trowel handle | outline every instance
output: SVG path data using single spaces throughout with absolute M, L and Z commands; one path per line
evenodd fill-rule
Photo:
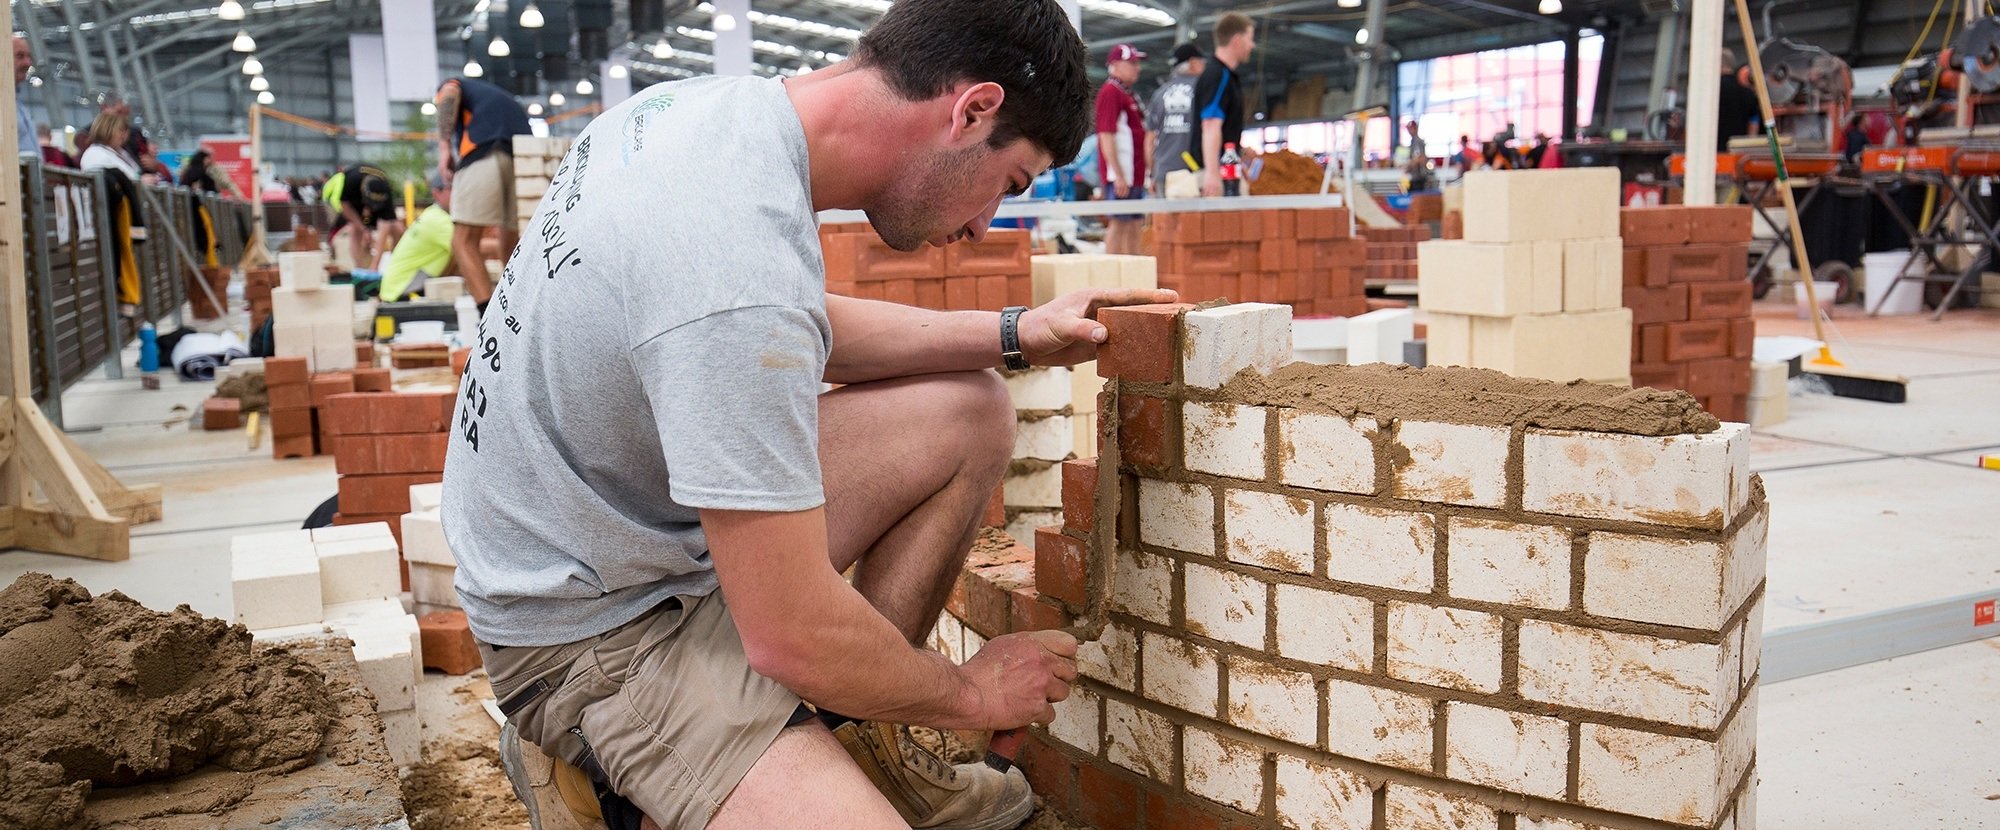
M 989 744 L 989 748 L 984 761 L 989 767 L 1004 773 L 1010 769 L 1022 746 L 1027 734 L 1025 727 L 1011 729 L 995 732 Z

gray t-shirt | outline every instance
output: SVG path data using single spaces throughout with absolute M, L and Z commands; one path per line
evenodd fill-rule
M 1189 170 L 1181 154 L 1191 148 L 1194 125 L 1194 85 L 1198 76 L 1175 71 L 1155 92 L 1145 111 L 1145 128 L 1158 136 L 1150 169 L 1156 194 L 1163 186 L 1167 172 Z
M 779 80 L 712 77 L 657 85 L 595 118 L 563 160 L 512 257 L 481 326 L 461 388 L 444 480 L 443 525 L 458 566 L 456 585 L 476 637 L 496 645 L 539 646 L 573 642 L 620 626 L 672 595 L 704 595 L 717 587 L 697 509 L 797 512 L 824 504 L 817 452 L 817 398 L 831 342 L 804 130 Z

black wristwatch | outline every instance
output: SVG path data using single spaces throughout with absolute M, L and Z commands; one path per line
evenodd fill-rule
M 1012 306 L 1002 309 L 1000 319 L 1000 338 L 1004 366 L 1011 371 L 1022 371 L 1028 369 L 1030 365 L 1021 351 L 1019 337 L 1018 322 L 1021 315 L 1028 310 L 1026 306 Z

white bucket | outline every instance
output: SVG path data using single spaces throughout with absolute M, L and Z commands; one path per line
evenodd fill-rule
M 1812 288 L 1821 312 L 1829 314 L 1838 290 L 1838 283 L 1833 281 L 1820 281 L 1814 280 Z M 1798 319 L 1812 319 L 1811 305 L 1808 299 L 1808 289 L 1802 281 L 1793 285 Z
M 444 341 L 444 322 L 432 320 L 412 320 L 401 323 L 399 342 L 419 343 Z
M 1923 309 L 1924 284 L 1918 280 L 1896 281 L 1896 276 L 1908 263 L 1907 275 L 1920 276 L 1928 274 L 1928 261 L 1920 257 L 1914 262 L 1910 262 L 1911 253 L 1908 249 L 1865 254 L 1863 260 L 1867 284 L 1867 302 L 1869 313 L 1885 315 L 1908 315 L 1921 313 Z

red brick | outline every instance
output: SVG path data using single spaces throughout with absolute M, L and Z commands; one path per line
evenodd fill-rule
M 1638 208 L 1624 208 L 1620 210 L 1620 233 L 1626 247 L 1666 246 L 1683 245 L 1689 241 L 1689 217 L 1684 207 L 1642 207 Z
M 1203 231 L 1202 243 L 1210 245 L 1221 243 L 1234 243 L 1242 241 L 1240 216 L 1234 211 L 1221 211 L 1217 212 L 1196 214 L 1200 216 L 1203 224 Z
M 1098 830 L 1137 830 L 1139 795 L 1137 786 L 1124 778 L 1122 774 L 1109 771 L 1097 763 L 1081 764 L 1078 771 L 1079 799 L 1077 815 L 1085 824 Z
M 1645 364 L 1656 364 L 1666 362 L 1667 323 L 1638 326 L 1635 341 L 1635 348 L 1638 353 L 1634 363 Z
M 1635 325 L 1684 321 L 1688 319 L 1688 289 L 1686 285 L 1670 285 L 1660 288 L 1627 288 L 1623 293 L 1623 303 L 1633 311 L 1633 317 Z
M 945 274 L 944 253 L 941 249 L 926 245 L 913 252 L 900 252 L 891 248 L 873 232 L 836 235 L 828 238 L 823 245 L 828 279 L 861 282 L 901 278 L 924 278 Z
M 845 281 L 827 280 L 826 285 L 827 293 L 848 297 L 857 297 L 856 284 L 851 281 Z
M 886 279 L 883 283 L 883 298 L 889 302 L 910 306 L 915 306 L 917 301 L 916 280 L 911 278 Z
M 292 436 L 273 436 L 272 441 L 273 458 L 281 459 L 310 457 L 315 454 L 314 439 L 311 434 Z
M 945 308 L 949 310 L 975 310 L 980 308 L 977 292 L 977 283 L 975 277 L 950 277 L 944 280 Z
M 1730 356 L 1737 358 L 1751 358 L 1754 353 L 1754 342 L 1756 335 L 1756 324 L 1754 318 L 1746 318 L 1730 321 L 1731 328 L 1730 341 L 1731 349 Z
M 303 387 L 311 377 L 311 372 L 306 366 L 306 359 L 302 357 L 266 357 L 264 361 L 264 385 L 268 387 L 294 383 Z
M 966 578 L 962 572 L 960 577 L 954 581 L 952 589 L 947 598 L 945 609 L 954 617 L 964 621 L 968 616 Z
M 305 437 L 310 439 L 314 432 L 313 412 L 310 408 L 300 407 L 273 407 L 270 411 L 271 433 L 276 438 L 284 438 Z
M 1752 285 L 1746 281 L 1698 283 L 1689 284 L 1689 318 L 1693 320 L 1724 320 L 1749 317 L 1752 307 Z
M 311 406 L 317 408 L 326 406 L 326 400 L 333 395 L 355 392 L 352 373 L 346 372 L 328 372 L 313 375 L 309 385 Z
M 1300 211 L 1292 209 L 1277 210 L 1276 223 L 1277 230 L 1272 238 L 1284 240 L 1295 240 L 1301 238 L 1299 218 Z
M 392 375 L 391 370 L 384 368 L 359 368 L 353 374 L 354 391 L 361 392 L 388 392 L 393 390 Z
M 1665 359 L 1670 362 L 1682 362 L 1712 358 L 1726 358 L 1730 351 L 1728 323 L 1714 321 L 1690 321 L 1665 324 Z
M 1088 599 L 1087 555 L 1084 541 L 1063 534 L 1060 526 L 1039 527 L 1035 532 L 1035 589 L 1041 595 L 1067 603 L 1074 608 L 1084 608 Z
M 1723 357 L 1714 359 L 1691 361 L 1685 365 L 1690 391 L 1709 396 L 1747 395 L 1750 383 L 1749 361 L 1743 359 Z
M 304 383 L 288 383 L 274 386 L 266 386 L 268 405 L 273 409 L 303 409 L 311 407 L 313 403 L 310 387 Z
M 985 509 L 982 519 L 982 527 L 1004 527 L 1006 523 L 1004 500 L 1004 487 L 996 487 Z
M 451 425 L 456 394 L 449 392 L 357 393 L 329 396 L 325 417 L 328 431 L 335 435 L 443 432 Z
M 374 342 L 367 340 L 357 340 L 355 343 L 356 367 L 373 367 L 376 359 L 376 352 Z
M 471 350 L 468 346 L 450 351 L 447 364 L 456 378 L 463 375 L 470 360 Z M 392 366 L 396 365 L 393 355 L 392 357 Z M 424 368 L 421 366 L 413 366 L 412 368 Z
M 1232 242 L 1200 244 L 1176 247 L 1176 257 L 1172 264 L 1172 271 L 1186 275 L 1232 275 L 1250 268 L 1254 265 L 1255 248 L 1247 244 Z
M 409 512 L 409 488 L 414 485 L 441 481 L 441 474 L 343 475 L 339 481 L 339 503 L 344 513 L 400 514 Z
M 1144 794 L 1146 818 L 1145 830 L 1223 830 L 1220 818 L 1204 810 L 1198 798 L 1185 792 L 1159 792 L 1149 788 Z
M 988 230 L 981 242 L 963 241 L 949 245 L 944 250 L 945 258 L 943 276 L 962 276 L 1011 275 L 1024 272 L 1029 268 L 1030 234 L 1024 230 Z
M 335 471 L 342 475 L 353 475 L 374 474 L 382 472 L 376 465 L 375 435 L 358 435 L 342 436 L 336 435 L 331 437 L 330 448 L 335 460 Z M 323 443 L 322 450 L 328 449 L 327 443 Z
M 465 675 L 482 668 L 482 662 L 464 611 L 455 609 L 431 612 L 418 618 L 424 669 L 437 669 L 451 675 Z
M 1067 460 L 1061 464 L 1061 496 L 1065 527 L 1085 534 L 1095 531 L 1095 508 L 1098 468 L 1095 458 Z
M 1682 208 L 1687 212 L 1689 225 L 1689 241 L 1694 244 L 1715 243 L 1739 243 L 1749 241 L 1752 237 L 1753 227 L 1752 208 L 1748 205 L 1714 205 Z
M 1156 235 L 1157 240 L 1175 245 L 1198 244 L 1202 241 L 1204 227 L 1200 214 L 1189 213 L 1181 214 L 1170 213 L 1157 216 L 1155 220 L 1161 223 L 1160 228 Z
M 1260 211 L 1261 217 L 1259 221 L 1262 240 L 1276 240 L 1284 238 L 1281 233 L 1284 229 L 1281 223 L 1281 217 L 1288 211 L 1280 210 L 1267 210 Z M 1295 230 L 1295 219 L 1291 227 Z
M 1647 282 L 1652 285 L 1663 275 L 1668 283 L 1711 282 L 1743 279 L 1747 268 L 1747 245 L 1710 244 L 1706 245 L 1692 245 L 1675 248 L 1651 248 L 1647 256 Z
M 1162 398 L 1125 394 L 1118 399 L 1119 414 L 1118 435 L 1122 460 L 1133 465 L 1145 467 L 1164 467 L 1167 462 L 1167 448 L 1165 402 Z
M 1097 313 L 1097 319 L 1106 327 L 1108 340 L 1097 349 L 1097 371 L 1099 376 L 1141 382 L 1168 382 L 1172 380 L 1176 356 L 1176 331 L 1180 314 L 1193 307 L 1187 304 L 1160 304 L 1154 305 L 1102 308 Z
M 1021 563 L 1015 565 L 997 566 L 969 569 L 963 577 L 966 587 L 966 616 L 962 622 L 981 636 L 991 639 L 1011 632 L 1012 610 L 1011 586 L 1005 586 L 996 581 L 1002 571 L 1008 568 L 1024 568 L 1031 572 L 1032 564 Z
M 385 473 L 442 473 L 450 434 L 443 432 L 409 434 L 380 434 L 361 437 L 369 449 L 368 469 L 338 472 Z M 342 441 L 353 442 L 357 436 L 347 436 Z
M 1072 617 L 1054 600 L 1042 596 L 1032 587 L 1015 589 L 1009 592 L 1010 604 L 1010 627 L 1013 632 L 1065 629 L 1072 623 Z
M 1257 255 L 1255 263 L 1258 270 L 1275 271 L 1285 268 L 1283 250 L 1287 248 L 1296 248 L 1296 244 L 1268 239 L 1257 242 Z
M 920 307 L 935 310 L 947 310 L 944 278 L 930 278 L 916 281 L 916 305 Z
M 1026 273 L 1007 275 L 1007 306 L 1033 306 L 1033 285 L 1031 276 Z
M 1068 758 L 1049 744 L 1045 736 L 1032 731 L 1023 743 L 1016 761 L 1029 781 L 1032 791 L 1044 801 L 1046 806 L 1061 814 L 1069 814 L 1072 810 L 1072 786 L 1076 778 L 1075 767 Z
M 241 401 L 233 397 L 211 397 L 204 401 L 202 411 L 202 429 L 207 430 L 224 430 L 237 428 L 241 422 Z
M 1237 231 L 1239 241 L 1254 243 L 1258 242 L 1266 238 L 1264 227 L 1265 215 L 1267 211 L 1254 210 L 1234 212 L 1237 218 Z
M 1637 388 L 1646 387 L 1668 390 L 1686 389 L 1685 368 L 1680 364 L 1655 363 L 1657 364 L 1635 364 L 1631 370 L 1633 387 Z
M 1622 273 L 1623 285 L 1628 288 L 1644 287 L 1646 278 L 1646 254 L 1644 249 L 1628 247 L 1623 250 L 1623 260 Z
M 977 295 L 977 309 L 997 312 L 1008 305 L 1008 278 L 1004 276 L 982 276 L 974 278 Z

